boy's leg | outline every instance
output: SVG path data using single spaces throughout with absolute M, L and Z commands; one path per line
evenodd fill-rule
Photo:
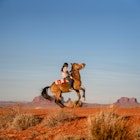
M 70 88 L 73 88 L 73 79 L 72 79 L 69 77 L 65 78 L 68 80 L 70 84 Z

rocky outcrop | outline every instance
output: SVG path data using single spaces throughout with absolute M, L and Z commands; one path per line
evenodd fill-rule
M 32 108 L 37 109 L 44 108 L 48 108 L 59 107 L 55 104 L 54 100 L 50 101 L 41 96 L 37 96 L 35 97 L 34 97 L 32 101 L 27 103 L 22 107 L 25 108 Z
M 4 108 L 12 105 L 18 103 L 18 104 L 20 103 L 22 108 L 31 109 L 38 109 L 45 108 L 43 109 L 50 108 L 60 108 L 55 102 L 54 100 L 50 101 L 45 99 L 44 97 L 40 96 L 36 96 L 36 98 L 35 96 L 31 102 L 18 102 L 4 101 L 0 101 L 0 108 Z M 116 101 L 115 103 L 110 104 L 106 104 L 90 103 L 82 103 L 82 107 L 90 108 L 93 107 L 97 108 L 98 107 L 108 107 L 112 108 L 117 107 L 140 107 L 140 103 L 138 102 L 136 98 L 121 97 L 121 98 Z M 73 108 L 73 100 L 72 102 L 70 98 L 69 100 L 65 102 L 64 99 L 62 102 L 68 107 L 70 107 L 72 105 Z M 53 96 L 51 97 L 54 99 L 56 99 Z
M 131 107 L 140 106 L 140 102 L 139 104 L 136 98 L 120 97 L 122 98 L 118 99 L 116 103 L 114 104 L 120 107 Z
M 34 98 L 31 103 L 34 104 L 39 103 L 43 104 L 47 104 L 51 102 L 50 101 L 45 99 L 45 98 L 41 96 L 38 96 L 34 97 Z
M 131 98 L 128 100 L 130 101 L 128 102 L 133 104 L 134 103 L 138 103 L 136 98 Z

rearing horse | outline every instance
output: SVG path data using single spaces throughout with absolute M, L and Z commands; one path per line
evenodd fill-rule
M 60 84 L 58 85 L 54 83 L 56 82 L 53 82 L 51 86 L 48 86 L 43 89 L 41 95 L 45 98 L 49 100 L 52 100 L 52 97 L 48 95 L 48 88 L 50 88 L 50 91 L 54 94 L 55 98 L 55 99 L 56 105 L 57 103 L 60 107 L 64 107 L 64 104 L 60 101 L 62 100 L 61 98 L 61 94 L 66 92 L 70 92 L 69 89 L 70 89 L 70 85 L 69 82 Z M 71 63 L 72 66 L 71 71 L 71 75 L 74 81 L 73 84 L 73 88 L 76 92 L 78 96 L 77 104 L 79 102 L 81 98 L 80 91 L 81 89 L 83 92 L 83 96 L 82 96 L 84 99 L 85 101 L 85 89 L 81 87 L 81 77 L 79 71 L 80 70 L 85 67 L 85 64 L 83 63 L 77 64 L 79 63 Z

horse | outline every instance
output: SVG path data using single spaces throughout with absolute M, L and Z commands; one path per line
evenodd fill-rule
M 55 97 L 55 103 L 61 107 L 61 108 L 65 107 L 63 103 L 61 102 L 62 98 L 62 95 L 61 94 L 66 92 L 70 92 L 69 89 L 70 89 L 70 85 L 69 82 L 64 83 L 60 84 L 56 84 L 54 81 L 51 85 L 44 88 L 43 89 L 41 93 L 41 94 L 44 98 L 50 100 L 50 102 L 53 98 L 52 97 L 48 95 L 48 90 L 50 87 L 51 94 L 52 92 Z M 82 96 L 85 101 L 85 89 L 81 87 L 81 78 L 79 70 L 83 69 L 85 67 L 85 63 L 71 63 L 71 74 L 73 81 L 73 87 L 74 91 L 76 91 L 78 98 L 79 99 L 75 102 L 78 104 L 78 102 L 79 102 L 81 98 L 80 91 L 81 90 L 83 91 L 83 95 Z

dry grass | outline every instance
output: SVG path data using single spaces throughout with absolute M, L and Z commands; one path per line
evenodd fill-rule
M 63 104 L 67 107 L 74 108 L 82 107 L 83 105 L 83 104 L 80 100 L 79 102 L 75 101 L 69 101 L 71 102 L 66 102 Z
M 55 137 L 55 140 L 88 140 L 84 137 L 80 136 L 71 136 L 73 135 L 67 136 L 61 136 L 59 135 Z
M 48 134 L 44 134 L 40 136 L 39 135 L 39 140 L 47 140 L 51 138 L 52 137 L 54 137 L 52 135 Z
M 77 101 L 74 101 L 73 104 L 74 107 L 82 107 L 83 104 L 80 100 L 77 104 Z
M 17 130 L 24 130 L 28 128 L 36 125 L 40 123 L 41 121 L 42 120 L 38 117 L 31 114 L 18 114 L 20 115 L 16 115 L 12 123 L 12 128 L 16 129 Z
M 20 114 L 20 108 L 21 108 L 19 104 L 16 104 L 4 110 L 2 114 L 0 116 L 0 130 L 2 130 L 8 128 L 8 127 L 13 128 L 19 130 L 23 130 L 28 128 L 29 127 L 33 126 L 37 124 L 41 121 L 41 119 L 33 115 L 29 114 Z
M 8 137 L 10 136 L 2 135 L 0 136 L 0 140 L 13 140 L 15 139 Z
M 28 139 L 31 139 L 29 140 L 34 139 L 35 139 L 40 133 L 36 131 L 32 131 L 29 136 Z
M 140 140 L 140 126 L 136 126 L 136 127 L 134 131 L 134 136 L 135 140 Z
M 69 122 L 73 120 L 73 119 L 77 119 L 77 116 L 73 113 L 72 112 L 61 109 L 54 111 L 47 116 L 44 120 L 44 122 L 45 126 L 50 127 L 55 127 L 60 124 L 62 124 L 64 122 Z
M 20 105 L 18 104 L 15 105 L 10 107 L 4 110 L 2 114 L 0 116 L 0 130 L 2 130 L 9 127 L 11 124 L 11 123 L 16 115 L 18 115 L 20 110 Z
M 81 118 L 75 115 L 75 112 L 77 115 L 77 109 L 67 109 L 53 109 L 50 113 L 50 110 L 45 119 L 45 117 L 40 126 L 38 126 L 42 128 L 36 131 L 33 127 L 33 131 L 25 138 L 30 139 L 37 139 L 44 140 L 51 139 L 51 138 L 55 140 L 140 140 L 140 125 L 136 126 L 129 123 L 132 122 L 131 117 L 127 117 L 123 115 L 121 116 L 114 113 L 114 110 L 106 110 L 88 117 L 87 126 L 86 128 L 81 131 L 88 135 L 86 136 L 80 136 L 74 133 L 75 129 L 72 134 L 73 135 L 65 135 L 64 137 L 63 133 L 57 133 L 56 136 L 53 132 L 58 128 L 55 126 L 62 125 L 58 127 L 61 129 L 64 123 L 64 127 L 68 127 L 71 125 L 71 121 Z M 11 140 L 15 138 L 12 133 L 18 132 L 17 130 L 24 130 L 30 127 L 37 125 L 41 122 L 42 119 L 34 115 L 30 114 L 21 114 L 20 108 L 19 104 L 14 106 L 10 107 L 3 111 L 0 115 L 0 140 Z M 10 136 L 10 133 L 6 135 L 3 130 L 10 131 L 8 130 L 13 131 Z M 44 129 L 51 129 L 48 133 L 48 131 L 44 131 Z M 12 128 L 16 129 L 16 130 L 12 130 L 8 128 Z M 89 113 L 89 111 L 86 115 L 85 119 L 86 118 Z M 85 125 L 85 120 L 84 118 L 84 123 L 81 125 Z M 46 126 L 49 128 L 44 128 L 42 127 Z M 41 129 L 43 129 L 42 133 Z M 79 110 L 81 111 L 81 109 L 78 109 Z M 64 122 L 69 122 L 67 123 Z
M 101 112 L 94 117 L 93 118 L 91 117 L 88 118 L 89 131 L 89 135 L 90 139 L 95 140 L 132 140 L 132 136 L 128 122 L 129 121 L 126 121 L 124 117 L 119 116 L 112 111 L 108 111 L 110 112 Z

